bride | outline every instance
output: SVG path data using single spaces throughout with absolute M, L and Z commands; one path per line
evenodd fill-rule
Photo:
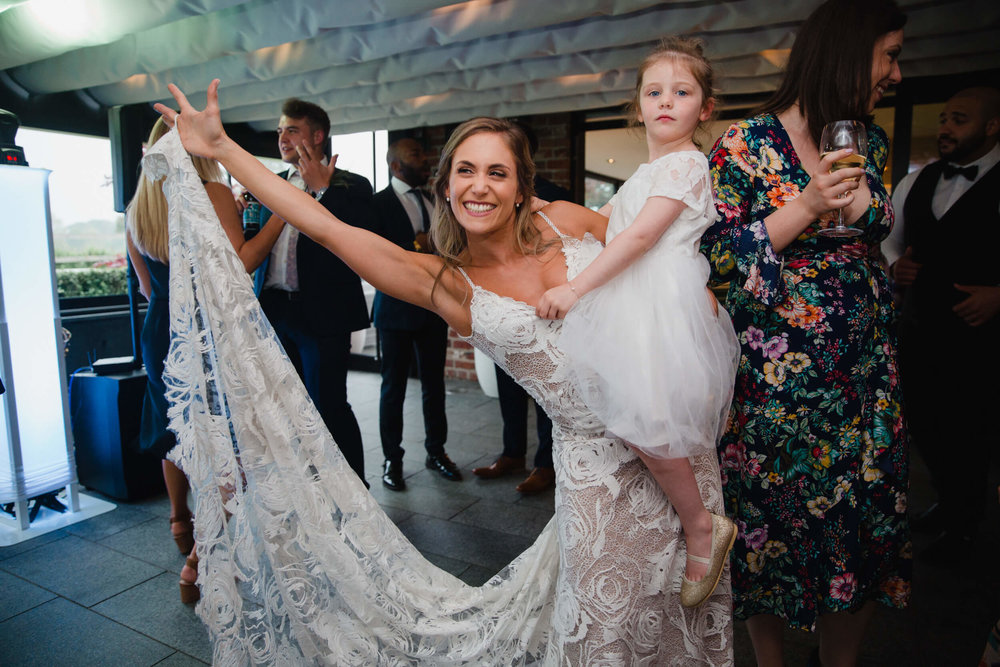
M 561 321 L 537 319 L 534 304 L 547 289 L 579 273 L 601 249 L 608 219 L 575 205 L 557 201 L 533 215 L 529 210 L 534 169 L 523 131 L 504 120 L 477 118 L 457 127 L 441 155 L 433 236 L 441 256 L 409 252 L 362 229 L 343 224 L 310 197 L 269 172 L 224 134 L 219 117 L 217 79 L 209 86 L 207 109 L 197 112 L 175 86 L 170 88 L 182 112 L 156 107 L 176 129 L 147 154 L 145 168 L 166 176 L 164 190 L 170 203 L 172 348 L 167 363 L 171 424 L 180 438 L 173 455 L 195 487 L 202 601 L 197 609 L 213 637 L 215 664 L 662 665 L 725 665 L 733 663 L 729 574 L 703 606 L 683 609 L 677 599 L 685 555 L 679 519 L 638 455 L 621 441 L 607 437 L 564 375 L 564 358 L 557 344 Z M 427 562 L 387 518 L 339 454 L 253 298 L 248 277 L 212 219 L 211 207 L 184 151 L 218 160 L 271 210 L 338 255 L 377 289 L 435 312 L 524 386 L 554 420 L 555 515 L 535 543 L 483 586 L 473 588 Z M 707 508 L 721 513 L 720 479 L 714 455 L 691 459 Z

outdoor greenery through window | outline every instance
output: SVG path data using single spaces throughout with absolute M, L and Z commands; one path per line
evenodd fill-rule
M 49 194 L 57 281 L 59 297 L 107 296 L 126 293 L 124 215 L 114 211 L 110 141 L 105 138 L 21 128 L 16 135 L 16 143 L 23 148 L 30 167 L 50 169 Z

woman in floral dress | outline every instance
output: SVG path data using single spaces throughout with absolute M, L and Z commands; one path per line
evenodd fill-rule
M 906 516 L 907 456 L 892 329 L 891 294 L 879 256 L 879 244 L 892 227 L 893 212 L 881 178 L 889 147 L 885 133 L 871 122 L 871 112 L 887 87 L 901 79 L 896 59 L 902 44 L 904 17 L 892 1 L 830 0 L 816 10 L 799 31 L 782 85 L 758 116 L 732 125 L 716 144 L 710 158 L 720 219 L 702 239 L 717 278 L 731 281 L 727 304 L 742 347 L 730 425 L 719 446 L 727 510 L 741 530 L 732 557 L 735 617 L 746 619 L 759 665 L 781 665 L 783 628 L 819 629 L 821 664 L 854 664 L 874 602 L 904 607 L 909 595 L 910 547 Z M 865 167 L 831 172 L 832 163 L 848 151 L 821 158 L 817 147 L 823 124 L 847 118 L 868 123 L 868 161 Z M 846 223 L 862 230 L 861 236 L 844 239 L 817 235 L 840 207 Z

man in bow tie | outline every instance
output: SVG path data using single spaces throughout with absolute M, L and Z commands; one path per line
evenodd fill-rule
M 379 411 L 379 428 L 384 458 L 382 481 L 385 488 L 400 492 L 406 487 L 403 475 L 403 407 L 411 362 L 414 356 L 421 385 L 426 457 L 425 466 L 452 481 L 462 480 L 461 472 L 444 451 L 447 434 L 444 373 L 448 331 L 447 323 L 434 313 L 378 291 L 373 302 L 373 322 L 379 333 L 382 378 Z M 434 205 L 422 188 L 428 181 L 430 170 L 422 145 L 414 138 L 401 138 L 388 145 L 387 160 L 391 174 L 390 185 L 373 196 L 373 209 L 379 234 L 407 250 L 422 252 L 433 252 L 429 233 Z
M 939 501 L 912 523 L 914 531 L 938 535 L 920 555 L 931 564 L 954 565 L 970 554 L 984 511 L 991 454 L 996 456 L 997 432 L 989 423 L 1000 398 L 1000 282 L 1000 145 L 1000 90 L 978 86 L 964 90 L 949 99 L 940 115 L 938 146 L 941 159 L 907 175 L 895 188 L 892 198 L 896 216 L 894 229 L 882 247 L 892 276 L 903 297 L 899 326 L 900 370 L 907 418 L 913 441 L 927 465 Z

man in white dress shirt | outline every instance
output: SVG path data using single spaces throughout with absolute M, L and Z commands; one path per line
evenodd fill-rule
M 363 443 L 357 420 L 348 401 L 347 388 L 351 332 L 369 327 L 367 306 L 359 277 L 337 257 L 289 225 L 285 225 L 255 275 L 255 286 L 262 308 L 303 381 L 310 397 L 352 469 L 364 480 Z M 322 205 L 344 222 L 371 230 L 374 226 L 371 207 L 372 187 L 364 177 L 336 168 L 336 156 L 327 159 L 330 123 L 327 113 L 317 105 L 293 98 L 284 103 L 277 130 L 278 145 L 282 160 L 290 166 L 282 175 L 290 182 L 313 195 Z M 272 229 L 281 220 L 270 220 L 267 225 Z
M 1000 401 L 1000 170 L 1000 90 L 978 86 L 961 91 L 947 102 L 940 116 L 938 139 L 940 160 L 906 176 L 894 189 L 895 226 L 882 247 L 895 283 L 904 296 L 899 329 L 900 368 L 906 415 L 913 441 L 929 469 L 939 502 L 913 522 L 914 531 L 935 533 L 939 536 L 919 555 L 926 561 L 944 566 L 958 563 L 971 551 L 985 507 L 990 458 L 996 455 L 997 432 L 989 422 Z

